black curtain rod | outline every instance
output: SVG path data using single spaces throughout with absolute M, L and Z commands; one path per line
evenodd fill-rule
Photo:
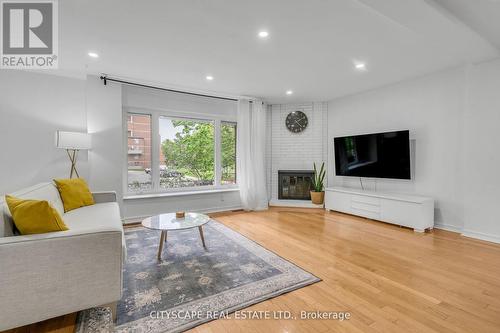
M 117 79 L 112 78 L 102 75 L 104 76 L 100 76 L 100 78 L 106 86 L 108 81 L 130 85 L 153 89 L 171 92 L 191 95 L 203 97 L 213 98 L 218 99 L 234 101 L 238 101 L 238 99 L 222 97 L 202 94 L 195 93 L 165 88 L 159 87 L 133 82 Z

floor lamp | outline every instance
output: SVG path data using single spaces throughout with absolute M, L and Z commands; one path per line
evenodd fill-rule
M 74 173 L 78 179 L 79 175 L 76 167 L 78 151 L 81 150 L 87 150 L 91 148 L 91 136 L 87 133 L 74 132 L 56 131 L 56 147 L 58 148 L 65 149 L 67 153 L 71 163 L 70 178 L 73 178 Z

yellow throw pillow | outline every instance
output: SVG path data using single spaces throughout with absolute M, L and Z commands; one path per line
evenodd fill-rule
M 56 209 L 49 204 L 48 201 L 30 200 L 26 200 L 6 195 L 6 201 L 12 216 L 15 225 L 19 232 L 24 235 L 31 234 L 37 234 L 58 231 L 63 231 L 68 229 Z
M 68 212 L 75 209 L 95 204 L 92 194 L 89 189 L 87 184 L 84 179 L 80 178 L 76 178 L 72 179 L 53 179 L 56 185 L 60 194 L 63 204 L 65 212 Z

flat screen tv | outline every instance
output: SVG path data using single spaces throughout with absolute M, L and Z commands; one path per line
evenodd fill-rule
M 366 177 L 373 178 L 411 179 L 410 164 L 410 151 L 409 130 L 340 137 L 334 138 L 336 176 Z

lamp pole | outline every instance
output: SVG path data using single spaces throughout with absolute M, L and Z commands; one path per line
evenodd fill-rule
M 71 168 L 70 175 L 70 179 L 73 178 L 73 174 L 75 173 L 78 179 L 80 177 L 76 168 L 76 163 L 77 159 L 78 149 L 68 149 L 66 150 L 71 163 Z
M 79 150 L 89 150 L 91 147 L 91 138 L 90 134 L 86 133 L 74 132 L 60 131 L 56 131 L 55 144 L 57 148 L 65 149 L 70 160 L 71 164 L 70 175 L 70 180 L 75 174 L 77 178 L 80 178 L 79 174 L 76 167 L 77 162 L 77 158 Z

